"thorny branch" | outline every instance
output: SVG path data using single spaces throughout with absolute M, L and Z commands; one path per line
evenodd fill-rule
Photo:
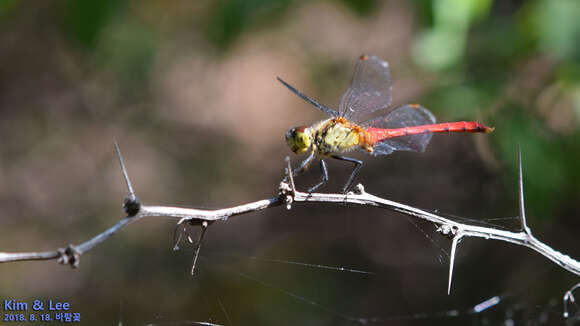
M 177 219 L 177 228 L 186 224 L 199 226 L 203 229 L 198 239 L 191 272 L 193 274 L 201 246 L 201 242 L 209 225 L 216 221 L 226 221 L 230 217 L 249 213 L 285 204 L 287 209 L 291 209 L 292 203 L 332 203 L 379 207 L 429 221 L 438 225 L 437 232 L 452 239 L 449 270 L 448 295 L 450 291 L 455 257 L 460 240 L 467 237 L 474 237 L 504 241 L 527 247 L 534 250 L 566 270 L 580 276 L 580 262 L 552 248 L 534 237 L 526 221 L 524 202 L 521 150 L 519 150 L 519 207 L 522 230 L 515 232 L 457 222 L 427 211 L 379 197 L 366 192 L 361 184 L 357 185 L 355 191 L 347 194 L 317 193 L 307 193 L 296 190 L 289 159 L 287 158 L 286 178 L 281 182 L 278 196 L 224 209 L 208 210 L 167 206 L 151 206 L 141 204 L 134 192 L 119 149 L 115 142 L 115 146 L 129 194 L 124 201 L 123 207 L 127 215 L 115 225 L 82 244 L 76 245 L 69 244 L 66 248 L 60 248 L 55 251 L 14 253 L 0 252 L 0 262 L 57 259 L 59 263 L 78 267 L 80 256 L 122 229 L 131 223 L 146 217 L 167 217 Z M 580 285 L 576 285 L 566 292 L 564 299 L 564 317 L 568 315 L 566 308 L 568 303 L 574 303 L 573 293 Z

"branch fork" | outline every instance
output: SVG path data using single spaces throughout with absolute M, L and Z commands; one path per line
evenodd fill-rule
M 77 268 L 80 262 L 80 256 L 81 254 L 74 245 L 70 244 L 65 248 L 61 248 L 57 249 L 58 254 L 59 256 L 57 262 L 64 265 L 71 265 L 72 268 Z

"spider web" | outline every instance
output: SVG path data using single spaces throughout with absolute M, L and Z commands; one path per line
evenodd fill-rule
M 410 218 L 410 225 L 418 230 L 414 239 L 431 248 L 431 253 L 438 252 L 440 257 L 438 263 L 416 266 L 394 265 L 354 261 L 347 258 L 352 256 L 347 253 L 336 265 L 324 256 L 308 259 L 275 252 L 269 255 L 262 253 L 247 253 L 243 250 L 206 248 L 200 258 L 200 269 L 194 278 L 189 280 L 187 286 L 200 287 L 192 299 L 207 308 L 205 314 L 199 311 L 192 313 L 190 318 L 174 321 L 165 316 L 146 325 L 244 325 L 249 323 L 257 325 L 310 323 L 316 325 L 400 325 L 464 324 L 476 325 L 493 324 L 516 325 L 524 321 L 540 325 L 549 324 L 562 315 L 559 301 L 550 300 L 534 305 L 518 301 L 518 297 L 533 292 L 534 284 L 545 277 L 541 272 L 527 283 L 530 287 L 506 292 L 488 291 L 488 295 L 470 295 L 467 301 L 461 287 L 466 284 L 458 285 L 450 297 L 446 295 L 443 287 L 429 292 L 428 301 L 407 291 L 418 291 L 407 286 L 416 281 L 418 289 L 424 289 L 426 282 L 419 279 L 423 278 L 444 285 L 448 250 L 429 227 L 416 223 Z M 477 221 L 482 224 L 495 226 L 498 221 L 511 221 L 514 217 Z M 250 319 L 242 312 L 249 309 L 254 311 Z M 336 295 L 324 294 L 330 289 L 334 289 Z M 397 276 L 412 273 L 413 277 Z M 398 299 L 406 304 L 395 305 Z M 408 282 L 401 286 L 394 286 L 400 282 Z M 436 270 L 444 271 L 433 275 Z M 240 296 L 248 299 L 239 301 Z

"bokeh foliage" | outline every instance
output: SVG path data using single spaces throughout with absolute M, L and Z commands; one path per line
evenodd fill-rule
M 412 2 L 420 26 L 410 52 L 415 64 L 424 69 L 438 74 L 449 83 L 434 87 L 423 100 L 444 118 L 484 119 L 497 127 L 494 139 L 499 160 L 505 163 L 506 181 L 513 178 L 516 163 L 514 149 L 517 143 L 522 144 L 529 183 L 530 205 L 540 216 L 549 216 L 548 212 L 558 206 L 562 193 L 567 193 L 570 198 L 579 196 L 577 184 L 580 179 L 580 169 L 571 163 L 580 149 L 577 124 L 580 114 L 580 19 L 580 4 L 574 0 L 551 1 L 547 0 L 494 2 L 490 0 L 434 0 Z M 63 29 L 78 45 L 94 52 L 105 68 L 114 70 L 131 85 L 145 80 L 155 54 L 157 37 L 155 29 L 133 14 L 130 7 L 136 4 L 122 1 L 68 0 L 63 6 Z M 225 54 L 244 33 L 272 28 L 292 10 L 303 3 L 295 0 L 219 0 L 203 6 L 202 30 L 208 42 L 220 53 Z M 336 2 L 363 17 L 372 13 L 380 4 L 376 0 L 354 1 L 341 0 Z M 556 108 L 539 101 L 551 84 L 557 86 L 557 105 L 570 112 L 555 112 Z M 536 65 L 550 65 L 548 74 L 542 76 L 528 75 L 526 63 L 538 58 L 544 60 Z M 522 78 L 537 78 L 538 87 L 525 93 L 507 94 L 507 89 L 524 88 Z M 551 116 L 565 114 L 574 121 L 563 130 L 558 126 L 549 126 L 547 121 Z M 15 11 L 17 0 L 3 2 L 1 12 Z
M 433 108 L 440 108 L 445 115 L 472 119 L 483 118 L 496 127 L 494 143 L 498 155 L 505 164 L 505 171 L 515 171 L 517 162 L 513 145 L 521 144 L 524 157 L 529 203 L 533 212 L 545 217 L 565 202 L 560 200 L 580 197 L 577 185 L 580 178 L 580 171 L 575 164 L 580 147 L 578 135 L 580 79 L 578 72 L 580 44 L 580 20 L 571 17 L 579 17 L 580 3 L 576 1 L 531 1 L 527 2 L 457 1 L 435 0 L 415 2 L 419 12 L 430 12 L 431 21 L 425 20 L 425 31 L 416 40 L 412 51 L 415 62 L 426 69 L 436 71 L 456 80 L 441 88 L 435 89 L 427 99 Z M 560 119 L 567 119 L 567 125 L 550 125 L 549 119 Z M 543 99 L 551 96 L 557 98 L 547 104 Z M 533 69 L 546 71 L 542 74 L 534 74 Z M 513 175 L 508 173 L 508 178 L 513 180 Z M 547 92 L 557 92 L 553 96 Z M 448 10 L 457 7 L 461 10 Z

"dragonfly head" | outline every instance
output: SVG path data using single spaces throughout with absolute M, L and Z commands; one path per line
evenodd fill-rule
M 286 132 L 285 137 L 287 144 L 292 151 L 297 154 L 303 153 L 311 146 L 312 140 L 312 135 L 309 127 L 303 126 L 299 127 L 295 127 L 290 129 Z

